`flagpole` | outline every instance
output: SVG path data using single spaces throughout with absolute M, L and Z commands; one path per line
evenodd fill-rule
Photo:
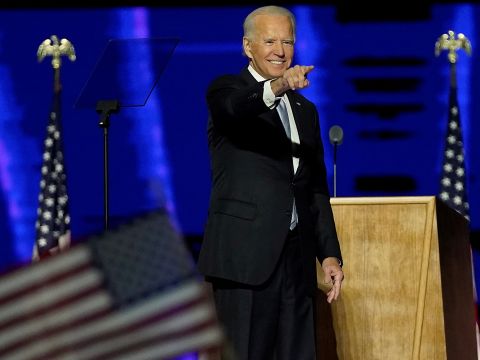
M 471 56 L 471 46 L 470 42 L 466 36 L 462 33 L 459 33 L 455 38 L 455 32 L 449 29 L 448 33 L 441 35 L 438 39 L 435 45 L 435 55 L 438 57 L 443 49 L 448 51 L 447 57 L 450 64 L 450 87 L 457 89 L 456 74 L 456 64 L 458 59 L 458 55 L 457 50 L 464 49 L 467 54 Z
M 52 58 L 51 64 L 54 70 L 58 70 L 57 74 L 58 74 L 61 66 L 61 56 L 67 56 L 72 61 L 76 60 L 75 50 L 72 43 L 68 39 L 63 38 L 59 41 L 57 35 L 53 35 L 48 39 L 44 40 L 40 45 L 37 51 L 37 58 L 40 63 L 45 57 L 49 56 L 53 57 Z
M 62 62 L 61 56 L 68 56 L 69 60 L 73 62 L 76 60 L 76 55 L 75 50 L 72 43 L 68 39 L 63 38 L 59 41 L 57 35 L 53 35 L 48 39 L 44 40 L 40 45 L 37 51 L 37 58 L 39 63 L 46 57 L 51 55 L 52 59 L 51 64 L 53 69 L 54 75 L 54 83 L 53 85 L 54 95 L 58 95 L 61 91 L 60 70 Z

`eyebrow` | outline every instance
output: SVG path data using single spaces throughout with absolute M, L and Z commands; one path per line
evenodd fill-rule
M 264 41 L 281 41 L 283 42 L 288 41 L 292 42 L 295 40 L 292 38 L 280 39 L 280 40 L 276 38 L 268 37 L 267 37 L 262 40 Z

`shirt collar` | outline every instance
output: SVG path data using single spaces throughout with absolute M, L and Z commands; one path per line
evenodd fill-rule
M 249 64 L 248 69 L 257 82 L 261 82 L 266 80 L 268 80 L 263 77 L 250 65 Z
M 266 79 L 259 74 L 250 64 L 248 67 L 248 69 L 251 74 L 255 79 L 258 82 L 266 81 L 268 79 Z M 284 98 L 285 99 L 287 98 L 286 93 L 284 95 L 280 97 L 276 97 L 276 99 Z M 273 80 L 272 78 L 271 80 Z

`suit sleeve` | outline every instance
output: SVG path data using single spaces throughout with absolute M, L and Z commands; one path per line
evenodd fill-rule
M 233 122 L 248 118 L 255 117 L 270 110 L 266 105 L 263 99 L 264 81 L 250 85 L 245 84 L 235 76 L 224 76 L 214 81 L 209 87 L 207 93 L 207 102 L 213 119 L 216 126 L 227 125 L 222 122 Z
M 313 192 L 312 207 L 312 211 L 315 223 L 315 235 L 317 243 L 317 257 L 321 263 L 327 257 L 336 257 L 343 263 L 341 252 L 336 230 L 332 209 L 330 202 L 330 196 L 327 181 L 326 169 L 324 159 L 324 151 L 323 144 L 321 139 L 318 112 L 314 108 L 315 117 L 314 121 L 316 142 L 316 147 L 314 155 L 315 166 L 313 172 L 312 186 Z

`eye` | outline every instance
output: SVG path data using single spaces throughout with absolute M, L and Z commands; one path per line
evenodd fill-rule
M 274 40 L 265 40 L 265 44 L 268 45 L 273 45 L 274 44 Z
M 294 44 L 293 40 L 284 40 L 282 43 L 287 46 L 293 46 Z

